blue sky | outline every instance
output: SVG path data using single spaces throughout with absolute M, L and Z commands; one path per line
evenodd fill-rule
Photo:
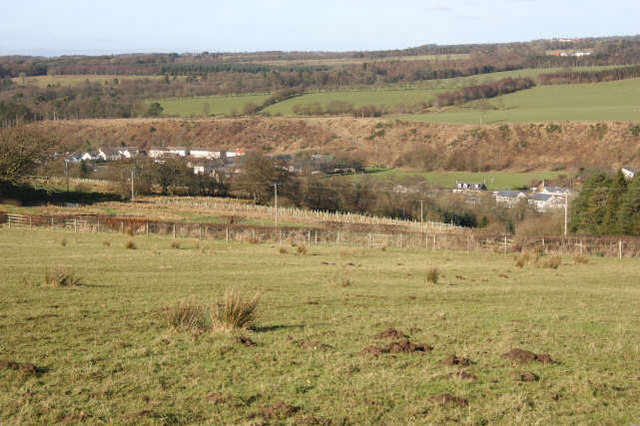
M 38 54 L 148 52 L 232 52 L 275 50 L 314 50 L 337 51 L 406 48 L 430 43 L 447 44 L 518 41 L 558 37 L 579 37 L 613 35 L 631 35 L 639 33 L 640 0 L 595 1 L 591 0 L 424 0 L 395 1 L 329 0 L 320 1 L 290 0 L 184 0 L 180 1 L 118 0 L 96 2 L 89 0 L 27 0 L 6 4 L 0 17 L 0 54 Z

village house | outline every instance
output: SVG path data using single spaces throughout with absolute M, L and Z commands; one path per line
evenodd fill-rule
M 216 149 L 192 148 L 189 152 L 190 156 L 197 159 L 220 159 L 226 157 L 226 152 L 222 150 Z
M 110 148 L 99 148 L 98 153 L 98 158 L 103 161 L 116 161 L 122 158 L 122 156 L 118 149 Z
M 528 197 L 524 191 L 516 190 L 503 190 L 495 193 L 494 194 L 496 202 L 497 203 L 504 205 L 510 208 L 515 206 L 521 201 L 526 199 Z
M 469 182 L 457 181 L 453 190 L 454 192 L 471 191 L 485 191 L 488 189 L 484 183 L 474 182 Z
M 535 209 L 540 212 L 546 212 L 550 210 L 563 207 L 565 202 L 565 196 L 560 196 L 548 193 L 535 193 L 529 198 L 528 203 L 534 206 Z
M 238 148 L 232 151 L 226 151 L 226 157 L 228 158 L 241 156 L 245 155 L 245 150 L 242 148 Z
M 81 155 L 80 160 L 83 161 L 95 161 L 100 159 L 98 153 L 94 152 L 85 152 L 85 153 Z
M 120 153 L 122 157 L 122 158 L 126 158 L 128 159 L 136 157 L 142 154 L 142 152 L 136 147 L 126 147 L 118 149 Z
M 185 157 L 189 154 L 189 150 L 185 147 L 153 147 L 155 148 L 150 148 L 148 153 L 149 157 L 154 158 L 159 158 L 167 156 L 174 156 Z

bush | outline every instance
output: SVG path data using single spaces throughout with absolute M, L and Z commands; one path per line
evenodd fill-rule
M 177 302 L 169 306 L 165 310 L 165 316 L 170 327 L 177 330 L 192 331 L 205 331 L 211 329 L 211 321 L 210 310 L 208 306 L 198 301 L 194 296 Z
M 137 246 L 134 241 L 130 240 L 129 239 L 125 245 L 125 248 L 131 250 L 136 250 L 137 248 Z
M 63 268 L 56 268 L 54 269 L 47 269 L 45 272 L 44 281 L 44 285 L 52 287 L 70 287 L 77 286 L 81 284 L 81 278 L 77 275 L 71 270 Z
M 214 328 L 222 331 L 245 330 L 254 328 L 257 317 L 257 306 L 260 296 L 257 292 L 252 298 L 245 295 L 234 289 L 225 291 L 224 299 L 222 303 L 217 303 L 211 314 L 211 321 Z
M 427 278 L 426 278 L 428 283 L 437 284 L 439 279 L 440 275 L 439 269 L 436 267 L 431 267 L 427 272 Z
M 577 255 L 573 257 L 573 260 L 575 264 L 586 264 L 589 262 L 589 258 L 587 256 L 581 255 Z
M 552 255 L 552 256 L 540 258 L 537 262 L 537 266 L 543 268 L 556 269 L 561 265 L 562 261 L 562 257 L 559 255 Z

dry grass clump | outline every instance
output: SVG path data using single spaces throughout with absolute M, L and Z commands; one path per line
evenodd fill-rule
M 562 262 L 562 258 L 561 256 L 556 254 L 551 256 L 541 258 L 536 262 L 536 266 L 540 267 L 541 268 L 556 269 L 560 266 Z
M 589 258 L 587 256 L 581 255 L 575 255 L 573 258 L 574 263 L 577 264 L 586 264 L 589 262 Z
M 126 244 L 125 243 L 125 248 L 131 250 L 136 250 L 137 248 L 137 247 L 136 243 L 132 240 L 128 240 Z
M 429 283 L 433 284 L 437 284 L 440 277 L 440 272 L 438 268 L 439 267 L 432 267 L 428 269 L 426 278 L 426 282 Z
M 519 254 L 515 256 L 514 261 L 515 259 L 515 266 L 521 268 L 523 268 L 526 264 L 531 262 L 532 261 L 532 257 L 530 253 L 526 252 Z
M 67 244 L 67 239 L 63 237 L 60 241 L 61 242 L 59 242 L 62 247 L 65 247 Z
M 214 330 L 223 331 L 243 330 L 254 329 L 257 318 L 257 307 L 259 300 L 259 293 L 249 297 L 236 290 L 227 290 L 222 301 L 207 303 L 198 300 L 195 296 L 181 300 L 165 308 L 165 316 L 170 327 L 176 330 L 201 332 Z
M 330 287 L 349 287 L 353 285 L 354 283 L 353 281 L 345 278 L 341 278 L 343 279 L 335 280 L 331 280 L 327 285 Z
M 247 242 L 250 244 L 258 244 L 259 242 L 258 238 L 256 236 L 252 235 L 249 238 L 248 236 Z
M 284 246 L 280 246 L 279 249 L 279 253 L 282 254 L 288 254 L 288 249 Z
M 171 248 L 176 249 L 180 249 L 180 243 L 176 241 L 175 241 L 171 243 Z
M 211 322 L 210 307 L 202 303 L 195 296 L 181 300 L 165 308 L 165 316 L 170 327 L 176 330 L 185 331 L 205 331 L 211 329 Z
M 212 309 L 211 316 L 212 325 L 216 329 L 224 331 L 241 330 L 254 329 L 257 318 L 257 306 L 261 295 L 257 293 L 250 297 L 234 289 L 225 291 L 224 299 L 221 303 L 217 303 L 214 309 Z
M 102 242 L 103 246 L 108 247 L 112 246 L 111 245 L 111 242 L 109 240 L 105 240 Z
M 308 251 L 307 247 L 304 245 L 300 245 L 296 247 L 296 254 L 299 255 L 306 255 Z
M 81 283 L 81 279 L 73 270 L 60 267 L 51 269 L 47 269 L 45 272 L 43 285 L 53 287 L 68 287 L 79 286 Z

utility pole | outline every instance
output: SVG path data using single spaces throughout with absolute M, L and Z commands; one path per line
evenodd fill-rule
M 134 201 L 134 170 L 132 167 L 131 172 L 131 201 Z
M 69 192 L 69 169 L 68 165 L 69 161 L 68 159 L 65 159 L 65 167 L 66 185 L 66 191 Z
M 274 193 L 275 201 L 274 205 L 275 215 L 275 226 L 277 230 L 278 228 L 278 202 L 277 183 L 275 183 L 273 184 L 274 188 Z
M 564 220 L 564 236 L 566 237 L 568 233 L 568 228 L 567 230 L 568 224 L 568 201 L 569 195 L 568 191 L 565 195 L 565 201 Z
M 424 200 L 420 200 L 420 220 L 421 226 L 422 228 L 424 217 Z

